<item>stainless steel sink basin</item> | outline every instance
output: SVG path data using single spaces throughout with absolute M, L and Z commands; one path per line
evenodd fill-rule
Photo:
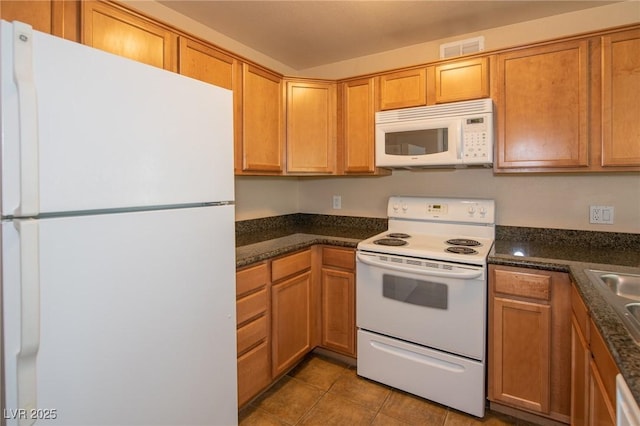
M 640 301 L 640 275 L 606 273 L 599 276 L 599 277 L 609 289 L 611 291 L 618 296 Z
M 640 303 L 632 303 L 626 305 L 626 309 L 629 314 L 630 315 L 637 321 L 640 323 Z
M 629 332 L 637 344 L 640 344 L 640 275 L 613 272 L 597 270 L 585 269 L 586 274 L 590 280 L 621 319 L 625 327 Z

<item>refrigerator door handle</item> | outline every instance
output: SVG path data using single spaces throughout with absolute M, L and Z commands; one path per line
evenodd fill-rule
M 33 219 L 15 219 L 14 225 L 19 234 L 20 248 L 20 350 L 17 356 L 17 371 L 18 407 L 26 414 L 26 418 L 20 418 L 20 425 L 31 425 L 35 422 L 35 418 L 31 419 L 30 415 L 37 406 L 37 386 L 36 363 L 40 342 L 40 284 L 39 261 L 39 228 L 38 221 Z
M 13 213 L 18 217 L 25 217 L 36 216 L 39 212 L 39 146 L 37 108 L 37 96 L 33 71 L 33 35 L 32 26 L 17 21 L 13 23 L 14 33 L 14 77 L 17 89 L 19 109 L 20 181 L 20 203 Z

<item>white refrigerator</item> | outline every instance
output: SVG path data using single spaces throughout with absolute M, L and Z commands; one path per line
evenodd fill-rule
M 2 423 L 56 425 L 237 425 L 232 92 L 32 30 L 27 24 L 0 22 L 1 71 L 1 147 Z

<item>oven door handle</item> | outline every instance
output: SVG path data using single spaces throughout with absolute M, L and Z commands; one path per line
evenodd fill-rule
M 470 279 L 482 277 L 483 273 L 483 268 L 475 269 L 461 270 L 461 267 L 456 267 L 456 271 L 441 271 L 443 270 L 431 271 L 413 267 L 374 260 L 371 256 L 364 255 L 360 253 L 357 253 L 357 259 L 361 262 L 368 265 L 385 269 L 409 273 L 427 276 L 447 277 L 451 278 Z

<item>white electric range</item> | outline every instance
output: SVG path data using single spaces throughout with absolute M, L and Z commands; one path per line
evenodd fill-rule
M 393 196 L 388 201 L 389 230 L 361 242 L 357 248 L 357 300 L 356 315 L 358 330 L 358 374 L 417 395 L 480 417 L 485 414 L 485 378 L 487 294 L 487 257 L 493 245 L 495 233 L 495 204 L 493 200 Z

